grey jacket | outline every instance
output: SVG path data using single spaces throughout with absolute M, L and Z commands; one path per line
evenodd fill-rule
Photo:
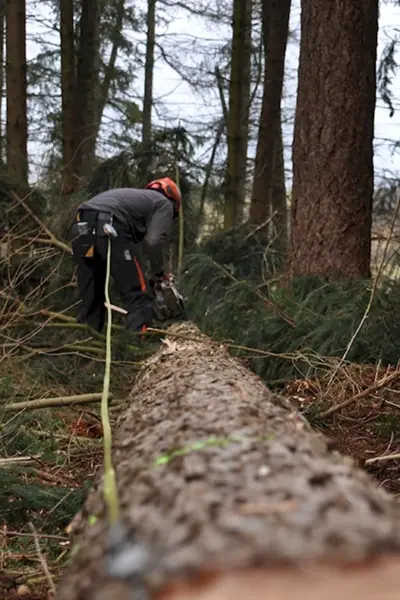
M 95 196 L 88 201 L 81 204 L 79 208 L 83 210 L 91 210 L 111 212 L 117 221 L 126 226 L 135 243 L 145 242 L 145 252 L 148 256 L 153 273 L 159 273 L 163 271 L 163 251 L 167 236 L 174 217 L 173 203 L 161 193 L 154 190 L 127 188 L 120 188 L 106 191 Z

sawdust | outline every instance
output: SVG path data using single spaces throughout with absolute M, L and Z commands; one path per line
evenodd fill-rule
M 116 432 L 114 457 L 125 520 L 138 540 L 143 540 L 155 560 L 147 579 L 153 589 L 159 588 L 176 576 L 214 568 L 252 567 L 280 561 L 297 564 L 319 558 L 357 560 L 400 550 L 399 506 L 367 474 L 353 466 L 351 461 L 329 451 L 326 445 L 286 399 L 270 393 L 259 378 L 249 372 L 224 349 L 202 336 L 202 342 L 175 340 L 167 344 L 148 361 L 139 375 L 131 396 L 132 403 L 120 421 Z M 106 520 L 99 518 L 92 527 L 87 524 L 89 515 L 104 515 L 101 490 L 98 486 L 90 495 L 83 512 L 79 549 L 59 589 L 59 600 L 90 599 L 89 591 L 107 590 L 103 559 Z M 199 338 L 198 331 L 185 325 L 177 329 Z

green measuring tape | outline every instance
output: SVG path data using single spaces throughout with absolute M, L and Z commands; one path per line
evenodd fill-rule
M 115 470 L 113 466 L 112 457 L 112 434 L 109 413 L 109 407 L 108 402 L 110 386 L 112 354 L 111 349 L 112 323 L 112 313 L 109 290 L 111 271 L 111 236 L 108 236 L 105 288 L 105 296 L 107 308 L 106 350 L 105 367 L 101 405 L 101 417 L 103 433 L 104 473 L 104 498 L 107 508 L 110 525 L 117 523 L 120 516 L 120 511 L 118 489 Z

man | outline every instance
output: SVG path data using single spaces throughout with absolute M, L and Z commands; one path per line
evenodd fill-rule
M 111 232 L 111 274 L 127 311 L 126 325 L 129 329 L 143 332 L 151 323 L 153 315 L 153 299 L 152 290 L 148 288 L 137 254 L 137 244 L 144 241 L 151 268 L 151 283 L 154 285 L 164 277 L 163 251 L 168 231 L 174 220 L 178 215 L 182 201 L 180 189 L 171 178 L 162 178 L 151 182 L 144 189 L 124 188 L 110 190 L 99 194 L 79 206 L 72 229 L 72 247 L 74 260 L 77 265 L 77 275 L 79 292 L 82 300 L 78 321 L 87 323 L 94 329 L 100 332 L 104 326 L 106 310 L 105 305 L 105 283 L 107 262 L 108 236 Z

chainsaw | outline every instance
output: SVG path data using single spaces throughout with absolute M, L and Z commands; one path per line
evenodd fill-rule
M 154 297 L 153 310 L 155 318 L 160 321 L 166 321 L 174 319 L 185 319 L 186 317 L 184 301 L 183 297 L 176 288 L 173 275 L 169 274 L 159 281 L 156 282 L 152 288 Z M 116 312 L 126 315 L 127 311 L 121 307 L 111 304 L 110 303 L 110 308 Z M 104 304 L 107 308 L 107 303 Z
M 156 282 L 153 288 L 154 298 L 154 303 L 153 307 L 154 315 L 157 320 L 164 321 L 175 319 L 184 318 L 185 312 L 184 299 L 177 289 L 174 283 L 174 278 L 171 273 L 160 280 Z

